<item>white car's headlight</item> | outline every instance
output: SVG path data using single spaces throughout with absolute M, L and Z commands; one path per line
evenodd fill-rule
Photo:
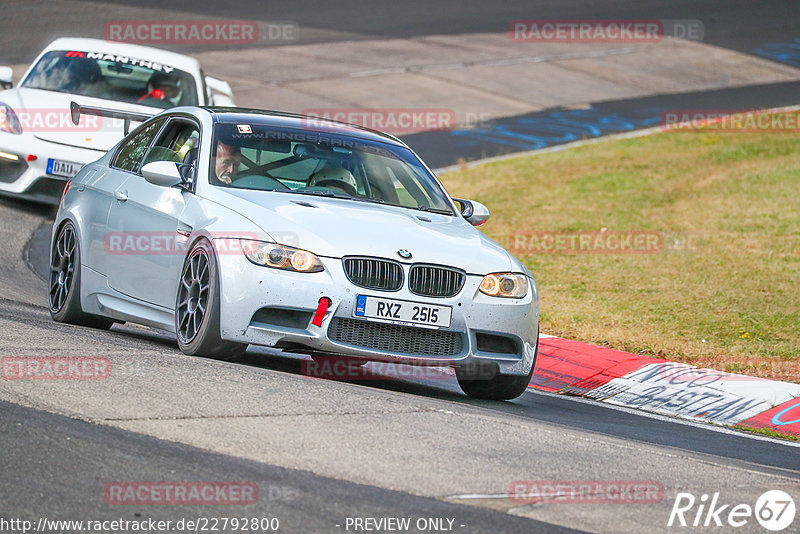
M 491 296 L 509 298 L 522 298 L 527 294 L 529 283 L 527 277 L 521 274 L 507 273 L 493 273 L 485 276 L 480 285 L 480 291 L 485 294 Z
M 23 130 L 20 122 L 15 112 L 11 107 L 4 103 L 0 102 L 0 131 L 11 133 L 17 135 L 22 134 Z
M 300 249 L 279 244 L 242 239 L 241 243 L 244 254 L 250 261 L 258 265 L 298 272 L 319 272 L 325 269 L 316 254 Z

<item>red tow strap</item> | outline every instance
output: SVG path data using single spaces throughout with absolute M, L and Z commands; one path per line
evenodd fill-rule
M 323 319 L 331 303 L 330 299 L 326 297 L 322 297 L 319 301 L 318 306 L 312 321 L 312 324 L 318 327 L 321 327 Z

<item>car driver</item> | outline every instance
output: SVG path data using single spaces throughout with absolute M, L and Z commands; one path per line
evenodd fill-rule
M 242 159 L 241 149 L 239 147 L 226 144 L 222 142 L 218 142 L 216 148 L 214 169 L 217 179 L 224 184 L 231 184 L 236 177 L 239 171 L 239 167 Z

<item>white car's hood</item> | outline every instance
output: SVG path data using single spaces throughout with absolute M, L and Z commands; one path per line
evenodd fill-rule
M 70 119 L 70 102 L 75 102 L 82 105 L 136 112 L 154 115 L 162 110 L 157 108 L 72 94 L 21 87 L 0 93 L 0 101 L 12 107 L 22 123 L 23 133 L 30 133 L 40 139 L 61 144 L 83 148 L 88 148 L 104 152 L 113 147 L 124 136 L 123 121 L 118 119 L 108 119 L 90 116 L 83 116 L 78 126 L 73 125 Z
M 321 256 L 334 257 L 357 255 L 380 257 L 403 261 L 439 264 L 457 267 L 473 274 L 482 274 L 512 269 L 512 258 L 501 246 L 487 237 L 460 217 L 442 215 L 403 208 L 342 199 L 320 198 L 315 196 L 265 192 L 241 191 L 219 188 L 220 202 L 235 210 L 257 224 L 277 242 L 311 251 Z M 406 261 L 397 254 L 400 249 L 408 250 L 413 256 Z

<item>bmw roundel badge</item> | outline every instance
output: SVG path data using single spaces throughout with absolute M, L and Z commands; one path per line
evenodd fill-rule
M 400 257 L 406 259 L 410 259 L 412 256 L 411 252 L 405 249 L 401 249 L 397 251 L 397 252 Z

